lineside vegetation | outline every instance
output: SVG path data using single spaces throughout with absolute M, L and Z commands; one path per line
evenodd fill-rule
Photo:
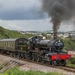
M 56 73 L 50 72 L 52 73 L 46 73 L 39 71 L 25 71 L 19 70 L 19 69 L 15 67 L 15 68 L 10 69 L 5 72 L 6 73 L 0 74 L 1 75 L 64 75 L 62 74 Z

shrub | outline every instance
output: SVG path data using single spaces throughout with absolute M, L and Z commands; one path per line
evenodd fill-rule
M 75 57 L 72 57 L 68 60 L 72 63 L 70 64 L 75 64 Z

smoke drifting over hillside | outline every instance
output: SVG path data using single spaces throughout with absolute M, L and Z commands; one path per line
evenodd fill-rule
M 42 0 L 43 5 L 42 6 L 43 11 L 49 13 L 47 14 L 51 17 L 51 21 L 53 25 L 54 36 L 57 36 L 57 32 L 60 27 L 62 21 L 66 21 L 71 19 L 74 18 L 75 18 L 75 0 Z

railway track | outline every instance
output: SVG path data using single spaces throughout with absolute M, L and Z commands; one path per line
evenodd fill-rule
M 60 69 L 61 69 L 73 72 L 75 73 L 75 68 L 67 66 L 63 67 L 60 67 Z
M 48 66 L 54 68 L 65 70 L 71 72 L 75 73 L 75 68 L 74 67 L 64 66 L 53 66 L 49 64 L 46 64 L 38 63 L 45 66 Z
M 54 68 L 65 70 L 71 72 L 75 73 L 75 68 L 74 67 L 64 66 L 66 67 L 62 66 L 53 66 L 48 63 L 44 63 L 35 61 L 22 58 L 16 58 L 20 60 L 29 62 L 41 65 L 48 66 Z M 8 56 L 10 55 L 4 54 L 3 54 L 1 55 Z M 13 62 L 17 62 L 16 60 Z M 12 58 L 14 58 L 13 56 Z M 20 63 L 20 64 L 21 64 L 22 63 Z M 24 65 L 24 64 L 23 63 L 23 65 Z M 11 66 L 10 65 L 10 67 L 11 67 Z M 18 63 L 19 63 L 19 62 L 18 62 Z
M 2 63 L 0 63 L 0 67 L 2 68 L 0 69 L 0 73 L 4 73 L 6 70 L 10 69 L 16 66 L 22 65 L 19 62 L 13 61 L 14 60 L 6 61 L 6 60 L 5 61 L 2 61 Z M 2 67 L 1 66 L 2 66 Z

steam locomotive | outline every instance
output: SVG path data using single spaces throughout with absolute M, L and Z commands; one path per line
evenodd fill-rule
M 66 60 L 72 56 L 66 52 L 63 52 L 64 44 L 61 40 L 56 39 L 50 40 L 44 40 L 40 37 L 34 36 L 36 37 L 32 37 L 30 41 L 30 47 L 32 48 L 29 48 L 33 51 L 31 52 L 34 52 L 34 60 L 45 62 L 47 62 L 52 65 L 58 65 L 65 66 L 66 64 Z
M 18 58 L 25 58 L 31 60 L 37 61 L 38 62 L 47 63 L 53 65 L 58 65 L 65 66 L 66 64 L 66 60 L 72 56 L 66 52 L 63 52 L 64 43 L 60 40 L 56 39 L 50 40 L 43 39 L 42 37 L 38 36 L 33 36 L 35 37 L 31 37 L 30 39 L 21 38 L 15 39 L 4 39 L 0 40 L 0 52 L 6 53 L 10 55 L 14 56 Z

